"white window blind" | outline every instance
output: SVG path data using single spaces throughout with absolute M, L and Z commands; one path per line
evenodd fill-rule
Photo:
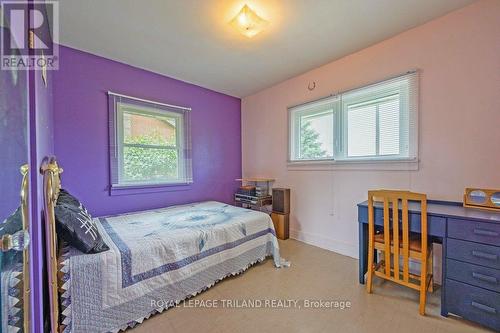
M 190 112 L 188 108 L 179 107 L 116 95 L 109 93 L 110 117 L 110 161 L 111 187 L 138 187 L 175 184 L 187 184 L 192 182 L 190 135 L 189 116 Z
M 390 79 L 339 94 L 320 101 L 289 108 L 290 136 L 289 141 L 290 151 L 289 158 L 290 162 L 325 160 L 349 161 L 378 160 L 412 160 L 418 157 L 418 72 L 415 71 Z M 308 148 L 319 147 L 319 152 L 328 151 L 328 154 L 305 155 L 301 149 L 301 145 L 304 139 L 300 130 L 308 119 L 321 119 L 322 126 L 308 126 L 316 131 L 316 135 L 309 136 Z M 328 119 L 324 118 L 325 113 L 329 115 Z M 333 147 L 330 154 L 329 147 Z

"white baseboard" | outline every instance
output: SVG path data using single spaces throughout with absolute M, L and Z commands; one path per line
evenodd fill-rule
M 309 233 L 297 230 L 290 229 L 290 238 L 312 245 L 344 255 L 357 259 L 358 259 L 358 248 L 357 244 L 348 243 L 343 241 L 337 240 L 317 234 Z

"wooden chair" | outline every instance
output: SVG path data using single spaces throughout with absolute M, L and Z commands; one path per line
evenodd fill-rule
M 427 200 L 425 194 L 404 191 L 378 190 L 368 192 L 368 211 L 369 233 L 368 256 L 367 287 L 368 294 L 372 292 L 372 285 L 373 275 L 389 280 L 416 290 L 420 292 L 419 314 L 425 315 L 426 294 L 427 290 L 432 291 L 432 244 L 428 244 L 427 229 Z M 421 205 L 420 223 L 421 227 L 420 234 L 410 232 L 408 201 L 419 201 Z M 384 232 L 375 234 L 374 207 L 374 202 L 383 202 L 383 222 Z M 409 269 L 409 258 L 422 264 L 420 275 L 410 274 Z M 383 252 L 382 258 L 378 263 L 374 262 L 375 249 Z M 411 220 L 412 226 L 419 221 Z M 400 255 L 403 259 L 401 270 Z M 402 211 L 400 219 L 399 215 L 400 206 Z

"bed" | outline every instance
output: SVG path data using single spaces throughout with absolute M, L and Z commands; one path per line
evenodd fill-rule
M 276 267 L 288 264 L 280 258 L 278 244 L 271 219 L 267 214 L 237 207 L 214 201 L 203 202 L 93 219 L 110 250 L 95 254 L 85 254 L 67 244 L 58 243 L 53 209 L 60 186 L 60 174 L 62 170 L 53 158 L 45 162 L 42 171 L 45 175 L 47 239 L 48 245 L 51 312 L 51 328 L 53 332 L 115 332 L 132 327 L 154 314 L 161 312 L 210 287 L 226 277 L 241 273 L 254 264 L 272 256 Z

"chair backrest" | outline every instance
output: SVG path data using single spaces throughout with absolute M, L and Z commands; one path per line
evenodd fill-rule
M 385 274 L 389 279 L 391 276 L 391 242 L 390 231 L 392 228 L 393 237 L 394 271 L 393 279 L 400 282 L 400 269 L 399 256 L 403 255 L 403 281 L 409 283 L 410 230 L 409 215 L 409 201 L 420 201 L 421 251 L 422 258 L 427 258 L 427 198 L 425 194 L 411 192 L 407 191 L 385 190 L 374 190 L 368 192 L 368 204 L 369 242 L 373 245 L 375 230 L 374 207 L 377 202 L 383 202 L 384 251 L 385 259 Z M 400 246 L 402 240 L 402 253 L 400 253 Z M 401 219 L 399 212 L 401 208 Z M 413 220 L 412 225 L 417 222 Z

